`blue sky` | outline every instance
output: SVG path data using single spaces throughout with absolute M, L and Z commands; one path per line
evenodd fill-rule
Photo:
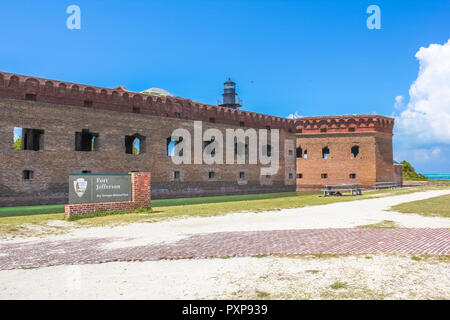
M 176 95 L 215 105 L 220 96 L 224 80 L 230 77 L 237 82 L 239 96 L 244 100 L 244 109 L 283 117 L 296 112 L 302 116 L 376 113 L 389 116 L 401 113 L 394 106 L 396 96 L 404 96 L 407 104 L 409 88 L 418 76 L 419 63 L 415 56 L 419 49 L 434 43 L 443 45 L 450 37 L 450 1 L 319 1 L 131 1 L 80 1 L 25 1 L 3 2 L 0 14 L 0 32 L 3 44 L 0 53 L 0 70 L 112 88 L 121 85 L 132 91 L 140 91 L 152 87 L 160 87 Z M 439 159 L 424 161 L 414 155 L 415 150 L 435 150 L 436 146 L 427 143 L 417 146 L 394 140 L 397 160 L 408 159 L 425 173 L 448 173 L 450 144 L 441 142 Z M 81 30 L 66 29 L 66 8 L 74 3 L 81 8 Z M 381 30 L 370 30 L 366 27 L 367 7 L 376 3 L 381 9 Z

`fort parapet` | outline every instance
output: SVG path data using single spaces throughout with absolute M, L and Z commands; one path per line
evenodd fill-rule
M 168 117 L 226 124 L 236 126 L 244 126 L 254 128 L 264 128 L 268 127 L 293 132 L 295 128 L 295 123 L 289 119 L 251 112 L 200 103 L 188 99 L 177 97 L 161 96 L 161 97 L 123 90 L 119 87 L 115 89 L 110 89 L 59 81 L 0 72 L 0 97 L 4 98 L 22 100 L 32 100 L 38 102 L 84 107 L 104 110 L 145 114 L 162 117 Z

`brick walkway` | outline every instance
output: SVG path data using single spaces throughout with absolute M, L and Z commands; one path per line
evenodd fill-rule
M 359 254 L 382 253 L 423 254 L 450 255 L 450 229 L 349 229 L 319 229 L 242 232 L 226 232 L 194 235 L 170 244 L 159 244 L 113 249 L 104 249 L 103 245 L 122 239 L 114 238 L 101 238 L 68 240 L 60 241 L 50 240 L 28 243 L 12 243 L 0 245 L 0 270 L 37 267 L 68 264 L 91 264 L 118 261 L 137 261 L 167 259 L 205 258 L 214 257 L 237 256 L 249 256 L 263 254 Z

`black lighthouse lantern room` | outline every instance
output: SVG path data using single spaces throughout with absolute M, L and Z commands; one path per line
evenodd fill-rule
M 223 96 L 222 101 L 219 101 L 219 106 L 224 107 L 226 107 L 234 109 L 240 108 L 242 105 L 242 101 L 237 97 L 236 88 L 236 84 L 229 77 L 228 79 L 224 84 L 224 91 L 222 95 Z

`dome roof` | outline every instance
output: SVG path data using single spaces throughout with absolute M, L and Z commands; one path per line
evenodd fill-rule
M 168 96 L 173 97 L 174 95 L 167 91 L 163 89 L 157 88 L 152 88 L 145 90 L 140 93 L 151 95 L 162 96 Z

